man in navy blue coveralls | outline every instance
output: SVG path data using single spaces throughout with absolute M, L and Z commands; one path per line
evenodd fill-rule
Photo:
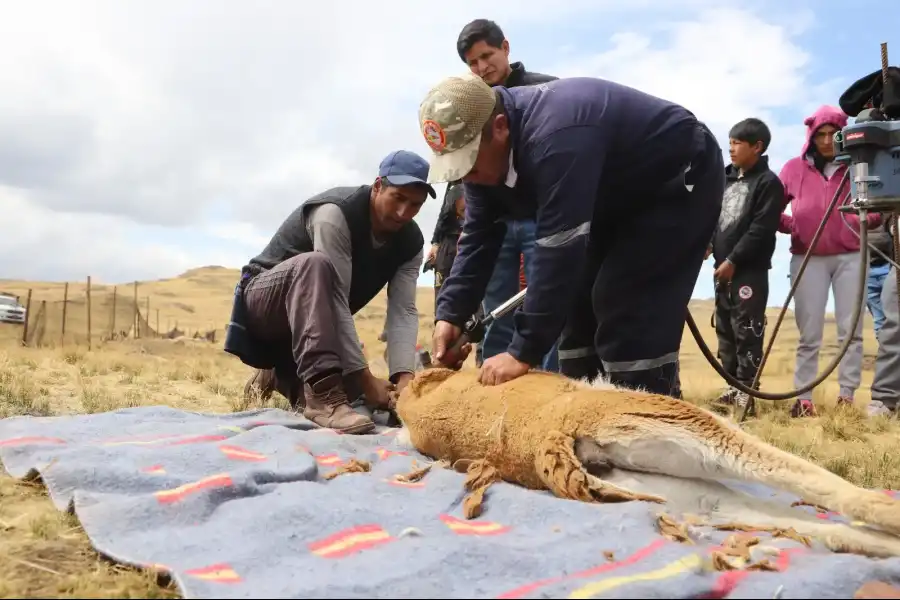
M 506 352 L 483 362 L 480 381 L 494 386 L 516 378 L 537 365 L 560 334 L 560 372 L 576 379 L 604 374 L 617 385 L 677 396 L 677 360 L 688 304 L 720 211 L 725 181 L 722 152 L 712 133 L 686 108 L 619 84 L 595 78 L 572 78 L 511 89 L 489 86 L 479 78 L 467 75 L 447 78 L 429 91 L 419 108 L 420 129 L 432 152 L 428 183 L 463 179 L 467 201 L 466 216 L 457 256 L 436 308 L 433 356 L 445 366 L 459 367 L 471 348 L 467 345 L 457 360 L 444 355 L 481 300 L 504 234 L 496 225 L 513 201 L 534 203 L 537 215 L 535 266 L 523 307 L 515 313 L 516 333 Z

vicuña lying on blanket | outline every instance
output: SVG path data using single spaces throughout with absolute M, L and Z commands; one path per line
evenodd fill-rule
M 817 539 L 833 551 L 859 553 L 877 557 L 900 556 L 900 502 L 881 492 L 865 490 L 812 463 L 778 449 L 741 430 L 711 412 L 674 398 L 616 388 L 603 382 L 585 383 L 550 373 L 532 372 L 500 386 L 480 386 L 476 369 L 453 370 L 436 368 L 420 371 L 399 396 L 396 409 L 405 429 L 397 438 L 437 461 L 489 464 L 503 480 L 533 489 L 548 490 L 558 497 L 589 502 L 612 502 L 638 500 L 664 504 L 666 512 L 699 515 L 709 526 L 735 522 L 754 527 L 787 529 Z M 862 526 L 823 522 L 805 511 L 737 492 L 719 482 L 719 478 L 759 482 L 797 495 L 805 500 L 869 525 Z

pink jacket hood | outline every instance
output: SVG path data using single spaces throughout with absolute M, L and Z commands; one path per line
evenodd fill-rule
M 824 215 L 826 208 L 836 193 L 843 195 L 850 189 L 847 182 L 839 186 L 847 167 L 841 164 L 827 175 L 820 171 L 808 156 L 815 131 L 825 124 L 841 129 L 848 124 L 848 116 L 838 108 L 823 105 L 803 121 L 808 131 L 800 154 L 786 162 L 779 175 L 785 190 L 785 208 L 791 204 L 791 214 L 782 213 L 778 231 L 791 235 L 790 253 L 797 255 L 805 254 Z M 859 252 L 859 237 L 844 224 L 842 214 L 835 208 L 814 251 L 815 255 L 832 255 Z M 873 228 L 882 221 L 880 213 L 871 213 L 867 215 L 868 228 Z M 858 233 L 860 224 L 858 214 L 848 214 L 845 219 Z
M 839 129 L 844 128 L 848 122 L 848 116 L 841 109 L 827 105 L 823 105 L 816 110 L 813 114 L 804 120 L 804 124 L 807 128 L 807 132 L 802 149 L 800 153 L 800 157 L 806 157 L 809 150 L 813 135 L 818 129 L 824 125 L 831 125 Z

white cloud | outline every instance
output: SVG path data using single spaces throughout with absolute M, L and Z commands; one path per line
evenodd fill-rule
M 774 131 L 773 162 L 786 159 L 799 149 L 803 125 L 775 118 L 779 108 L 817 101 L 823 83 L 806 78 L 811 58 L 793 40 L 810 25 L 808 13 L 761 17 L 713 0 L 647 1 L 628 3 L 570 0 L 550 3 L 530 0 L 485 12 L 483 4 L 470 0 L 457 1 L 449 18 L 426 3 L 405 0 L 388 3 L 349 1 L 332 5 L 278 2 L 40 2 L 10 3 L 0 21 L 0 134 L 0 201 L 16 215 L 0 221 L 0 251 L 25 257 L 1 276 L 79 279 L 89 273 L 107 281 L 170 275 L 204 263 L 238 267 L 259 251 L 283 218 L 305 198 L 331 185 L 354 185 L 372 180 L 381 157 L 398 147 L 428 153 L 415 124 L 418 102 L 433 82 L 465 68 L 454 52 L 457 32 L 470 19 L 485 15 L 498 21 L 511 39 L 512 60 L 523 60 L 528 68 L 557 75 L 588 74 L 610 78 L 686 104 L 713 127 L 723 144 L 730 124 L 750 114 L 766 119 Z M 431 200 L 417 219 L 427 239 L 431 236 L 440 203 Z M 616 33 L 610 37 L 593 33 L 599 26 Z
M 25 195 L 9 188 L 0 187 L 0 203 L 6 216 L 0 224 L 0 256 L 4 256 L 2 272 L 3 278 L 37 280 L 81 280 L 90 274 L 97 283 L 125 281 L 154 277 L 162 277 L 174 270 L 180 272 L 196 265 L 194 257 L 177 247 L 146 241 L 135 243 L 134 223 L 119 216 L 64 212 L 56 211 L 29 201 Z
M 794 42 L 786 27 L 768 22 L 760 16 L 735 8 L 716 8 L 704 11 L 695 18 L 670 21 L 635 31 L 625 28 L 611 37 L 611 48 L 598 54 L 584 56 L 579 62 L 560 65 L 558 72 L 568 76 L 595 76 L 610 79 L 682 104 L 710 126 L 727 153 L 727 133 L 732 125 L 743 118 L 754 116 L 764 119 L 773 131 L 773 143 L 769 153 L 776 167 L 799 151 L 803 128 L 802 123 L 780 122 L 773 110 L 810 101 L 821 102 L 811 96 L 812 83 L 805 75 L 812 57 Z M 753 40 L 753 52 L 748 51 L 748 40 Z
M 786 120 L 778 111 L 788 107 L 809 113 L 829 98 L 837 97 L 835 79 L 816 81 L 808 76 L 812 55 L 798 45 L 795 38 L 813 24 L 809 13 L 794 15 L 783 24 L 770 22 L 764 16 L 733 7 L 717 7 L 705 10 L 694 18 L 682 18 L 635 30 L 624 28 L 610 39 L 610 48 L 595 54 L 583 53 L 579 62 L 560 65 L 556 72 L 569 76 L 595 76 L 610 79 L 677 102 L 691 110 L 712 129 L 726 154 L 729 129 L 738 121 L 751 116 L 763 119 L 771 129 L 773 140 L 768 152 L 771 168 L 778 172 L 783 164 L 800 151 L 805 130 L 801 119 Z M 771 274 L 770 304 L 782 302 L 789 286 L 786 279 L 790 259 L 788 237 L 779 233 Z M 695 296 L 713 297 L 712 260 L 704 264 L 695 289 Z

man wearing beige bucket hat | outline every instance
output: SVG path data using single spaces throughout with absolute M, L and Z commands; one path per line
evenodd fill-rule
M 419 129 L 431 149 L 429 183 L 463 179 L 468 207 L 458 254 L 438 302 L 433 343 L 434 359 L 456 367 L 458 360 L 444 355 L 481 299 L 503 237 L 496 225 L 514 201 L 532 203 L 538 216 L 534 265 L 524 306 L 515 313 L 516 332 L 507 352 L 484 361 L 480 381 L 491 386 L 516 378 L 538 364 L 560 335 L 560 372 L 571 377 L 592 377 L 603 373 L 615 384 L 671 395 L 677 395 L 677 360 L 687 307 L 721 206 L 724 183 L 723 154 L 713 134 L 687 108 L 604 79 L 571 78 L 519 88 L 491 87 L 480 78 L 467 74 L 444 79 L 428 92 L 419 109 Z

